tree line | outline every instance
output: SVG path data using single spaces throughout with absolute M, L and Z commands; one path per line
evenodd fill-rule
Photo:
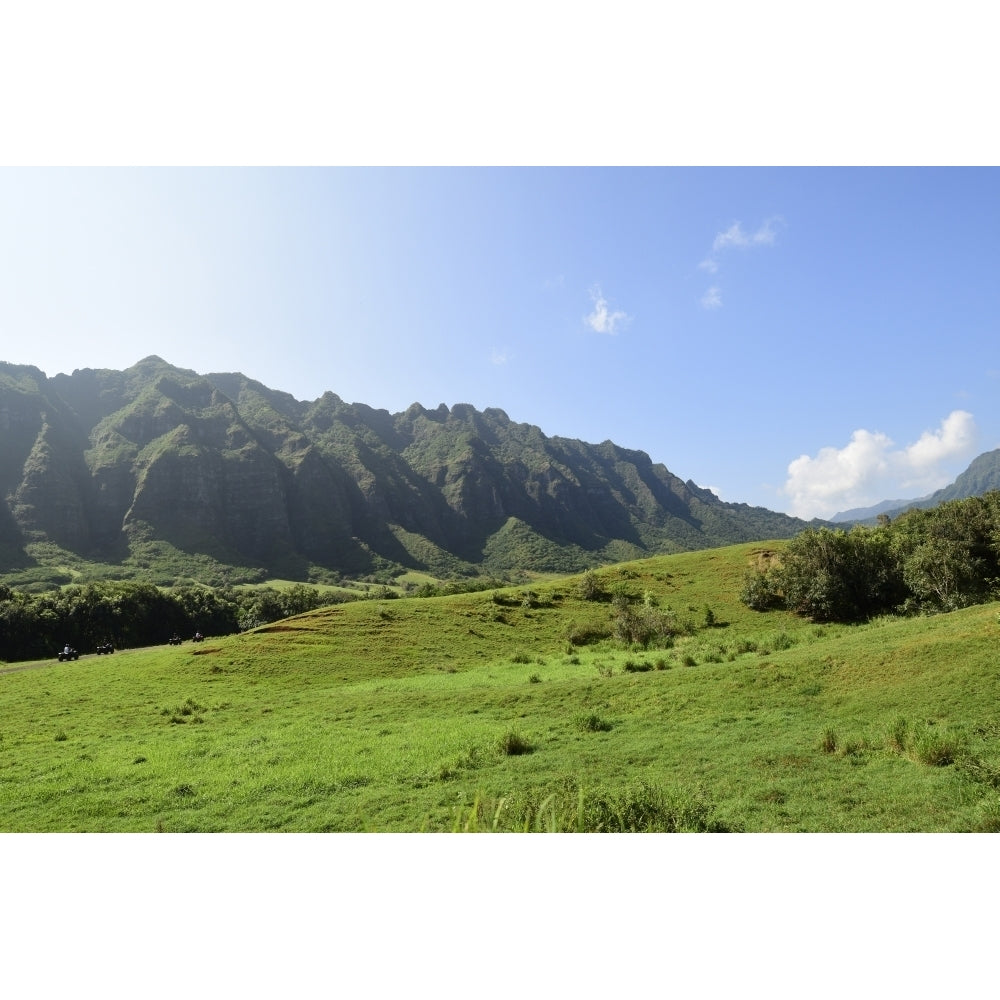
M 235 633 L 350 598 L 339 592 L 323 592 L 302 583 L 281 591 L 268 587 L 245 590 L 191 586 L 166 591 L 146 583 L 124 582 L 96 582 L 38 594 L 23 593 L 0 583 L 0 662 L 47 658 L 68 644 L 83 653 L 93 652 L 99 644 L 110 643 L 117 649 L 166 643 L 174 635 L 189 639 L 197 632 L 210 636 Z
M 1000 595 L 1000 491 L 946 503 L 931 509 L 912 509 L 891 520 L 883 514 L 876 526 L 856 526 L 849 530 L 824 528 L 808 529 L 797 536 L 768 564 L 752 567 L 745 575 L 740 596 L 743 603 L 759 611 L 782 607 L 818 622 L 856 622 L 886 613 L 907 614 L 947 611 L 995 599 Z

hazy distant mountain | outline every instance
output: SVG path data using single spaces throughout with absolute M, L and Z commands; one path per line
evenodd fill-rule
M 521 569 L 572 571 L 600 562 L 797 534 L 806 522 L 764 509 L 723 502 L 710 492 L 682 480 L 640 451 L 549 436 L 533 425 L 515 423 L 500 409 L 476 410 L 465 403 L 429 410 L 416 403 L 399 415 L 344 401 L 330 392 L 308 403 L 234 373 L 201 376 L 150 356 L 124 371 L 86 369 L 48 379 L 37 367 L 0 365 L 0 574 L 36 566 L 66 566 L 75 558 L 108 565 L 108 574 L 242 579 L 279 575 L 302 579 L 328 570 L 355 574 L 396 567 L 424 569 L 436 574 Z
M 884 501 L 872 507 L 855 509 L 836 514 L 830 520 L 834 522 L 862 522 L 875 520 L 878 514 L 885 513 L 893 517 L 910 508 L 931 508 L 947 501 L 979 496 L 994 490 L 1000 490 L 1000 448 L 980 455 L 972 461 L 966 470 L 958 476 L 953 483 L 927 496 L 912 500 L 902 500 Z
M 887 500 L 869 507 L 856 508 L 837 513 L 828 519 L 833 523 L 854 522 L 868 520 L 876 518 L 878 514 L 900 509 L 904 509 L 919 502 L 915 500 Z

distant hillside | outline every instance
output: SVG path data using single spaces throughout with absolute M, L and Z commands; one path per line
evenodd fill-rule
M 1000 490 L 1000 448 L 984 453 L 977 457 L 962 474 L 958 476 L 954 483 L 939 490 L 924 500 L 916 502 L 915 506 L 935 506 L 946 501 L 982 495 L 993 490 Z
M 978 496 L 994 490 L 1000 490 L 1000 448 L 979 455 L 972 461 L 966 470 L 958 476 L 953 483 L 927 496 L 918 499 L 885 501 L 872 507 L 854 509 L 836 514 L 830 520 L 834 522 L 872 522 L 882 513 L 894 517 L 910 508 L 931 508 L 948 501 Z
M 837 513 L 830 518 L 831 523 L 855 522 L 875 519 L 878 514 L 905 509 L 920 502 L 919 500 L 886 500 L 869 507 L 855 508 Z
M 761 508 L 721 502 L 712 492 L 680 479 L 641 451 L 547 436 L 536 426 L 515 423 L 499 408 L 480 412 L 465 403 L 429 410 L 416 403 L 399 415 L 343 401 L 331 392 L 306 403 L 235 373 L 199 375 L 151 356 L 124 371 L 86 369 L 48 379 L 37 367 L 0 365 L 0 574 L 22 576 L 42 567 L 71 567 L 77 559 L 106 566 L 109 574 L 169 581 L 173 576 L 232 581 L 277 576 L 305 579 L 331 573 L 360 574 L 409 568 L 440 575 L 527 570 L 571 572 L 596 563 L 794 535 L 806 522 Z

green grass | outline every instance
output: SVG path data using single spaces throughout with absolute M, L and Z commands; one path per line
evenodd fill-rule
M 205 644 L 129 651 L 62 664 L 52 662 L 0 675 L 0 829 L 7 831 L 400 831 L 507 830 L 959 831 L 1000 829 L 1000 675 L 995 658 L 1000 630 L 995 603 L 935 617 L 820 628 L 782 612 L 756 613 L 738 603 L 739 578 L 758 545 L 657 558 L 597 572 L 605 592 L 618 580 L 672 612 L 685 628 L 666 649 L 626 648 L 609 637 L 576 647 L 566 637 L 574 630 L 609 635 L 613 604 L 579 599 L 579 577 L 532 583 L 529 602 L 524 587 L 455 596 L 340 605 Z

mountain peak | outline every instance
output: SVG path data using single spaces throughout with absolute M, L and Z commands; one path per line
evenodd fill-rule
M 179 575 L 211 582 L 281 577 L 303 579 L 337 573 L 364 574 L 388 568 L 422 570 L 439 576 L 530 570 L 565 572 L 652 554 L 795 535 L 805 522 L 759 508 L 722 503 L 709 491 L 684 482 L 644 452 L 546 435 L 535 425 L 511 422 L 505 411 L 458 403 L 429 410 L 416 403 L 399 415 L 358 403 L 346 404 L 331 391 L 309 404 L 237 374 L 199 375 L 150 354 L 125 372 L 89 369 L 35 384 L 25 368 L 0 381 L 0 414 L 7 430 L 0 459 L 0 576 L 33 562 L 56 574 L 73 561 L 114 565 L 113 573 L 171 584 Z

